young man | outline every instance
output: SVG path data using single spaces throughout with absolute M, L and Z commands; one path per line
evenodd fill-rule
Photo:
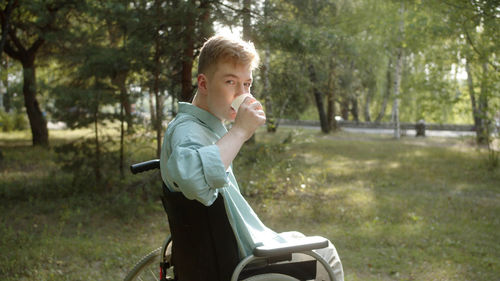
M 257 128 L 265 123 L 266 118 L 261 104 L 254 98 L 250 96 L 245 99 L 237 111 L 231 105 L 236 98 L 245 94 L 249 94 L 253 79 L 252 72 L 258 65 L 259 57 L 252 44 L 245 42 L 240 39 L 222 36 L 215 36 L 206 41 L 199 56 L 198 77 L 198 90 L 192 103 L 179 103 L 179 111 L 177 116 L 169 125 L 165 135 L 160 159 L 162 180 L 170 190 L 182 192 L 186 198 L 196 200 L 207 206 L 211 205 L 219 195 L 223 196 L 227 215 L 237 241 L 240 258 L 248 256 L 257 245 L 284 242 L 302 234 L 295 232 L 278 234 L 265 226 L 257 216 L 241 194 L 236 180 L 233 174 L 231 164 L 245 141 L 251 137 Z M 330 264 L 339 280 L 343 280 L 342 266 L 334 246 L 330 243 L 329 247 L 318 251 Z M 235 122 L 228 132 L 223 123 L 226 120 Z

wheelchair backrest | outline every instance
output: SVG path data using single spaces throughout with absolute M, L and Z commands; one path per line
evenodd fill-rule
M 169 191 L 167 187 L 163 185 L 164 196 L 162 198 L 163 205 L 167 214 L 172 238 L 172 262 L 178 280 L 199 281 L 226 281 L 231 279 L 231 275 L 239 260 L 237 243 L 232 229 L 228 220 L 224 204 L 224 200 L 220 194 L 214 203 L 208 207 L 195 200 L 189 200 L 182 193 Z

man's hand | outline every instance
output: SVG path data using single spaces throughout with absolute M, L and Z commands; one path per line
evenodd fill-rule
M 258 101 L 251 97 L 247 97 L 239 108 L 235 121 L 232 127 L 216 144 L 219 148 L 221 156 L 221 159 L 226 169 L 228 168 L 240 150 L 243 143 L 249 139 L 253 135 L 257 128 L 265 123 L 266 119 L 262 106 Z
M 243 102 L 239 108 L 235 120 L 234 124 L 231 130 L 239 130 L 243 137 L 247 140 L 253 135 L 257 128 L 264 124 L 266 120 L 266 117 L 262 107 L 261 103 L 252 97 L 247 97 Z

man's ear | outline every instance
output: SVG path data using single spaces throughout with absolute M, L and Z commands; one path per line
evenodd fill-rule
M 203 95 L 206 95 L 207 93 L 208 84 L 207 86 L 208 81 L 207 78 L 205 74 L 199 74 L 197 78 L 198 88 L 199 93 Z

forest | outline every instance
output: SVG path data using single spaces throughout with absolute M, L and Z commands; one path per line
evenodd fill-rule
M 256 80 L 252 92 L 263 102 L 268 118 L 268 131 L 276 130 L 281 118 L 319 120 L 324 134 L 337 130 L 336 119 L 370 122 L 416 122 L 420 120 L 431 123 L 474 124 L 478 143 L 487 143 L 499 116 L 499 68 L 498 50 L 500 7 L 495 0 L 411 0 L 389 1 L 351 0 L 223 0 L 87 1 L 65 0 L 41 1 L 5 0 L 1 7 L 2 37 L 0 42 L 1 58 L 1 126 L 4 131 L 26 127 L 31 128 L 33 145 L 49 145 L 47 122 L 64 122 L 70 129 L 93 125 L 96 129 L 107 121 L 121 121 L 126 134 L 145 122 L 161 136 L 163 122 L 175 115 L 177 101 L 190 101 L 196 91 L 196 59 L 202 42 L 216 32 L 233 32 L 255 43 L 263 62 L 254 75 Z

